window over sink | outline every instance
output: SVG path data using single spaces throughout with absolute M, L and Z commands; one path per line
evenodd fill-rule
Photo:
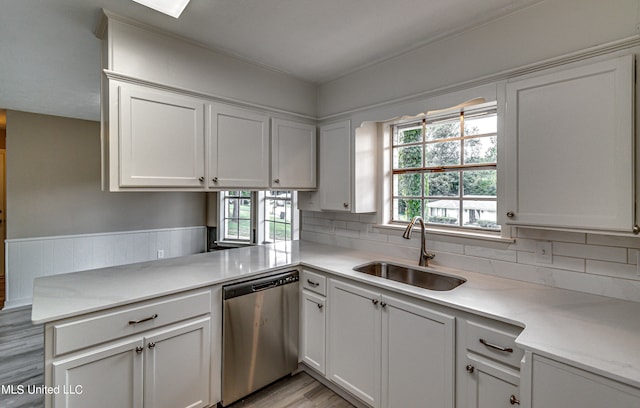
M 422 216 L 427 223 L 433 226 L 451 228 L 496 231 L 501 230 L 497 220 L 497 116 L 496 103 L 460 109 L 453 113 L 427 115 L 422 118 L 393 124 L 390 132 L 391 142 L 391 214 L 390 219 L 392 223 L 405 223 L 415 216 Z

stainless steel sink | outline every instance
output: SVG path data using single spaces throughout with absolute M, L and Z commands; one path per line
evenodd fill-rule
M 467 281 L 464 278 L 432 272 L 426 269 L 416 268 L 409 266 L 387 262 L 375 261 L 354 267 L 353 270 L 375 276 L 431 290 L 442 291 L 452 290 Z

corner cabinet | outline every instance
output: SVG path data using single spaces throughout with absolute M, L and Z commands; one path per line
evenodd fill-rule
M 204 186 L 205 166 L 205 103 L 198 99 L 165 91 L 132 84 L 111 81 L 109 84 L 111 97 L 109 113 L 110 133 L 104 142 L 108 143 L 109 171 L 110 189 L 155 187 L 200 188 Z
M 300 210 L 319 211 L 335 211 L 357 213 L 376 212 L 377 172 L 376 162 L 377 152 L 377 126 L 373 123 L 366 123 L 352 131 L 352 124 L 350 120 L 339 121 L 321 125 L 319 129 L 319 183 L 317 192 L 299 194 L 299 206 Z
M 552 70 L 506 83 L 506 160 L 505 170 L 507 198 L 504 217 L 506 223 L 512 225 L 566 228 L 570 229 L 637 232 L 635 224 L 634 105 L 634 56 L 628 55 L 613 59 L 594 62 L 568 69 Z
M 317 182 L 316 167 L 317 146 L 316 135 L 317 130 L 315 125 L 275 118 L 272 121 L 271 164 L 271 185 L 273 189 L 315 189 Z

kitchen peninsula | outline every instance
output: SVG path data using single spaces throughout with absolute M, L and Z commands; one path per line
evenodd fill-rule
M 616 396 L 609 406 L 632 407 L 640 401 L 640 322 L 640 303 L 621 300 L 495 277 L 472 272 L 435 267 L 434 271 L 463 277 L 467 282 L 450 291 L 430 291 L 353 271 L 352 267 L 375 260 L 388 260 L 406 264 L 414 263 L 372 253 L 300 241 L 222 251 L 35 279 L 32 319 L 34 323 L 45 323 L 45 385 L 64 382 L 52 373 L 72 360 L 86 357 L 89 346 L 100 344 L 99 348 L 119 347 L 128 340 L 144 335 L 133 332 L 122 332 L 101 340 L 94 338 L 103 328 L 83 334 L 95 322 L 107 322 L 132 310 L 167 310 L 148 328 L 158 328 L 179 321 L 200 329 L 210 341 L 210 346 L 202 352 L 212 361 L 199 369 L 211 373 L 200 406 L 208 406 L 220 400 L 220 361 L 221 307 L 220 288 L 225 283 L 239 281 L 291 267 L 302 270 L 302 278 L 311 273 L 329 281 L 326 301 L 330 319 L 333 298 L 341 287 L 358 287 L 371 292 L 381 293 L 382 300 L 398 298 L 407 303 L 429 307 L 438 315 L 449 315 L 459 322 L 469 322 L 451 329 L 450 349 L 455 350 L 456 358 L 449 364 L 456 369 L 449 385 L 455 395 L 444 399 L 460 405 L 464 395 L 460 380 L 474 371 L 474 366 L 465 362 L 465 355 L 474 355 L 475 344 L 464 339 L 481 328 L 487 332 L 504 333 L 510 330 L 494 330 L 485 323 L 477 325 L 474 320 L 493 322 L 500 327 L 512 327 L 521 333 L 514 337 L 517 350 L 524 356 L 516 371 L 520 370 L 519 396 L 511 395 L 524 406 L 544 408 L 545 398 L 574 398 L 590 398 L 598 406 L 592 396 L 558 396 L 550 381 L 558 375 L 568 376 L 567 381 L 555 387 L 568 386 L 606 397 Z M 354 395 L 362 405 L 383 406 L 392 393 L 368 400 L 364 395 Z M 73 334 L 82 342 L 88 337 L 93 343 L 73 345 Z M 332 322 L 327 322 L 327 340 L 331 335 Z M 135 398 L 141 398 L 141 390 L 131 390 Z M 332 348 L 329 344 L 326 360 L 330 361 Z M 303 369 L 314 373 L 314 369 L 302 365 Z M 328 375 L 327 383 L 337 387 Z M 172 320 L 161 322 L 169 314 Z M 316 369 L 315 376 L 324 377 Z M 178 376 L 177 371 L 168 375 Z

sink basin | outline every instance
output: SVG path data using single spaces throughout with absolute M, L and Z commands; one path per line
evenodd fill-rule
M 451 290 L 466 282 L 466 279 L 450 275 L 432 272 L 426 269 L 398 264 L 386 262 L 375 261 L 354 267 L 353 270 L 375 276 L 431 290 L 442 291 L 446 291 Z

